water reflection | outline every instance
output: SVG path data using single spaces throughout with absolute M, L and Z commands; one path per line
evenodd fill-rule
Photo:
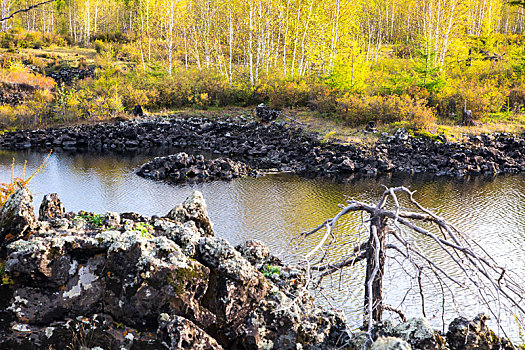
M 492 179 L 475 178 L 468 181 L 438 178 L 390 176 L 378 179 L 367 179 L 345 184 L 340 184 L 283 175 L 239 179 L 234 181 L 187 185 L 175 185 L 147 180 L 134 175 L 133 169 L 152 157 L 138 154 L 125 156 L 112 155 L 102 156 L 90 154 L 72 155 L 63 153 L 51 155 L 48 166 L 29 184 L 38 206 L 44 193 L 58 192 L 67 210 L 100 212 L 111 211 L 121 212 L 134 211 L 147 215 L 163 215 L 197 189 L 202 191 L 207 201 L 216 234 L 236 244 L 248 239 L 261 239 L 274 251 L 288 260 L 295 260 L 315 246 L 318 235 L 299 246 L 292 256 L 289 242 L 302 232 L 310 229 L 338 212 L 337 205 L 349 198 L 375 203 L 383 191 L 382 185 L 391 186 L 403 185 L 417 191 L 416 198 L 425 206 L 451 221 L 485 247 L 505 266 L 525 272 L 525 221 L 522 214 L 525 210 L 525 176 L 503 176 Z M 354 267 L 352 276 L 339 280 L 335 276 L 333 282 L 342 287 L 340 291 L 328 293 L 335 295 L 353 324 L 359 324 L 363 290 L 362 285 L 363 267 Z M 412 300 L 408 313 L 421 314 L 418 292 L 405 293 L 412 287 L 397 268 L 388 272 L 385 285 L 386 300 L 394 306 L 402 299 Z M 24 159 L 28 159 L 27 174 L 33 172 L 45 158 L 45 154 L 30 152 L 0 152 L 0 182 L 8 181 L 11 175 L 11 160 L 16 157 L 15 174 L 20 174 Z M 341 221 L 336 233 L 343 236 L 340 244 L 334 248 L 335 257 L 343 256 L 358 236 L 360 215 L 353 214 Z M 446 308 L 471 317 L 482 309 L 468 292 L 458 295 L 457 304 L 446 305 Z M 441 299 L 429 292 L 427 303 L 427 315 L 435 325 L 441 326 Z M 416 236 L 416 243 L 423 247 L 428 256 L 446 264 L 447 258 L 441 251 L 431 247 L 425 239 Z M 426 284 L 425 288 L 435 291 L 436 285 Z M 450 265 L 451 274 L 458 269 Z M 514 328 L 516 322 L 509 320 Z

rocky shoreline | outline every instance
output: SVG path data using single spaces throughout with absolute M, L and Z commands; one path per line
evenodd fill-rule
M 37 219 L 34 212 L 32 194 L 23 187 L 10 196 L 0 213 L 0 349 L 312 349 L 361 349 L 369 337 L 363 332 L 350 332 L 341 313 L 323 309 L 316 305 L 306 288 L 307 276 L 304 266 L 285 265 L 259 241 L 249 241 L 234 247 L 223 239 L 215 237 L 202 195 L 197 191 L 163 217 L 145 217 L 136 213 L 67 213 L 56 194 L 44 196 Z M 471 321 L 459 317 L 452 322 L 446 335 L 435 332 L 424 318 L 414 318 L 394 326 L 389 321 L 375 327 L 371 349 L 475 349 L 512 348 L 510 343 L 500 339 L 485 326 L 486 317 L 481 315 Z
M 348 181 L 358 176 L 372 176 L 393 172 L 410 173 L 426 173 L 443 176 L 495 175 L 505 173 L 517 173 L 525 171 L 525 139 L 514 135 L 502 134 L 471 136 L 463 142 L 449 142 L 443 138 L 413 137 L 402 128 L 393 135 L 383 135 L 377 143 L 371 146 L 324 142 L 315 134 L 306 132 L 304 128 L 282 122 L 261 123 L 240 118 L 225 120 L 192 117 L 188 118 L 168 117 L 39 130 L 7 132 L 0 137 L 0 148 L 9 150 L 30 149 L 76 152 L 141 152 L 166 147 L 198 153 L 209 153 L 243 163 L 248 167 L 262 171 L 279 171 L 292 172 L 304 177 L 322 177 L 339 181 Z

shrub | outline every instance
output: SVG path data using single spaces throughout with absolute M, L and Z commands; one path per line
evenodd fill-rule
M 380 123 L 391 123 L 404 121 L 408 121 L 413 129 L 419 129 L 428 128 L 431 124 L 435 122 L 435 116 L 432 110 L 426 106 L 426 101 L 419 99 L 415 99 L 407 95 L 399 96 L 395 95 L 385 96 L 369 96 L 347 95 L 337 100 L 338 104 L 338 115 L 349 124 L 354 125 L 361 125 L 373 121 Z
M 20 176 L 16 176 L 14 172 L 15 160 L 13 157 L 11 172 L 11 177 L 10 182 L 2 183 L 0 185 L 0 208 L 3 207 L 8 198 L 16 191 L 21 188 L 26 187 L 32 179 L 46 167 L 49 158 L 51 154 L 51 151 L 44 160 L 36 170 L 26 179 L 26 169 L 27 161 L 25 162 Z M 2 276 L 5 271 L 1 271 Z
M 455 80 L 447 87 L 436 96 L 436 101 L 439 106 L 439 110 L 442 115 L 448 117 L 453 113 L 460 116 L 466 100 L 467 108 L 471 110 L 474 118 L 478 119 L 491 113 L 496 113 L 501 112 L 507 101 L 506 89 L 504 89 L 497 83 L 496 79 L 485 79 L 481 81 L 467 81 Z
M 324 85 L 316 85 L 310 92 L 309 106 L 311 110 L 316 111 L 322 114 L 332 114 L 337 112 L 337 92 L 328 86 Z
M 9 67 L 6 69 L 0 69 L 0 82 L 6 83 L 26 85 L 36 88 L 49 89 L 55 87 L 55 81 L 51 78 L 42 76 L 42 75 L 33 73 L 19 61 L 11 61 L 8 63 L 4 63 Z
M 508 104 L 510 109 L 515 112 L 522 112 L 525 108 L 525 89 L 523 88 L 515 88 L 510 91 L 508 97 Z

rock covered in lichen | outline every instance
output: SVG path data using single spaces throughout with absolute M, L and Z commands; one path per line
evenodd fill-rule
M 23 238 L 25 234 L 29 233 L 37 226 L 37 219 L 34 213 L 33 200 L 33 196 L 27 188 L 23 187 L 16 190 L 8 199 L 0 211 L 0 251 L 8 244 L 19 239 Z
M 375 341 L 371 347 L 371 350 L 411 350 L 412 348 L 409 343 L 399 338 L 393 337 L 381 337 Z
M 258 269 L 262 269 L 266 265 L 273 263 L 270 258 L 271 257 L 269 249 L 261 241 L 255 240 L 249 240 L 235 247 L 240 252 L 242 256 Z
M 65 214 L 65 207 L 61 202 L 57 193 L 52 193 L 44 196 L 39 209 L 39 220 L 44 221 L 49 221 L 49 220 L 62 218 Z
M 207 211 L 207 207 L 202 194 L 200 191 L 194 191 L 184 202 L 171 210 L 166 216 L 166 218 L 171 219 L 177 222 L 182 222 L 193 221 L 203 236 L 214 236 L 212 224 Z
M 499 349 L 509 350 L 515 348 L 508 340 L 497 336 L 494 332 L 487 327 L 486 322 L 489 318 L 489 316 L 485 314 L 478 314 L 473 320 L 469 320 L 463 317 L 459 317 L 453 320 L 446 335 L 447 341 L 451 348 L 469 350 L 478 349 L 482 350 Z
M 413 349 L 434 350 L 447 349 L 445 339 L 440 334 L 440 333 L 434 330 L 427 319 L 415 317 L 416 318 L 411 318 L 394 326 L 389 320 L 374 325 L 372 332 L 374 339 L 384 337 L 391 337 L 398 338 L 408 343 Z
M 392 335 L 402 339 L 410 343 L 413 348 L 425 350 L 434 350 L 445 349 L 445 341 L 439 333 L 433 329 L 427 319 L 423 318 L 410 318 L 405 322 L 401 323 L 392 329 Z
M 168 339 L 167 343 L 170 349 L 181 349 L 204 350 L 221 350 L 224 348 L 218 344 L 217 341 L 199 327 L 192 322 L 182 317 L 175 315 L 169 315 L 164 313 L 160 315 L 159 328 L 159 333 L 166 334 L 162 337 Z
M 252 312 L 266 295 L 269 289 L 269 284 L 262 274 L 258 271 L 246 260 L 225 240 L 213 237 L 205 237 L 200 240 L 198 248 L 199 260 L 212 269 L 212 278 L 209 285 L 210 291 L 205 301 L 207 308 L 217 316 L 217 326 L 222 329 L 238 326 L 251 311 Z
M 317 308 L 304 286 L 304 271 L 300 268 L 283 266 L 261 242 L 244 244 L 238 251 L 225 240 L 214 237 L 204 201 L 200 193 L 195 193 L 164 218 L 149 218 L 133 213 L 99 215 L 83 212 L 78 215 L 42 215 L 46 221 L 31 220 L 32 234 L 21 236 L 9 244 L 0 259 L 5 261 L 5 277 L 11 283 L 0 286 L 0 349 L 31 349 L 35 348 L 56 349 L 84 347 L 110 349 L 220 349 L 224 348 L 253 349 L 294 349 L 301 346 L 305 349 L 323 349 L 337 343 L 346 334 L 343 317 Z M 267 278 L 259 271 L 268 261 L 279 265 L 279 273 Z M 48 198 L 48 202 L 59 202 L 58 198 Z M 16 199 L 21 207 L 28 202 Z M 23 211 L 16 204 L 13 212 Z

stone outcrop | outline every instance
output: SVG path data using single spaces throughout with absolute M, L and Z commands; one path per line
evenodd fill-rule
M 250 242 L 235 248 L 226 241 L 214 236 L 202 195 L 196 192 L 166 216 L 149 218 L 133 213 L 108 213 L 101 215 L 82 212 L 77 215 L 67 214 L 56 195 L 45 196 L 39 221 L 35 218 L 30 200 L 31 194 L 22 188 L 11 196 L 3 210 L 3 225 L 12 234 L 0 256 L 4 283 L 0 287 L 0 349 L 55 349 L 78 348 L 129 349 L 279 349 L 326 349 L 340 345 L 346 334 L 344 318 L 337 314 L 325 311 L 316 306 L 305 287 L 305 271 L 298 267 L 284 266 L 261 242 Z M 266 277 L 262 272 L 272 262 L 280 272 Z M 25 234 L 29 227 L 32 231 L 30 235 Z
M 27 234 L 31 233 L 33 229 L 37 226 L 37 218 L 35 217 L 33 203 L 33 196 L 24 186 L 14 192 L 7 200 L 3 207 L 0 210 L 0 252 L 3 251 L 7 244 L 23 238 Z
M 445 339 L 436 331 L 432 328 L 428 320 L 421 318 L 412 318 L 394 327 L 390 330 L 389 335 L 402 339 L 411 345 L 415 349 L 432 350 L 445 349 Z
M 401 339 L 393 337 L 381 337 L 376 340 L 371 347 L 371 350 L 409 350 L 413 348 L 405 341 Z
M 491 330 L 487 327 L 486 322 L 489 318 L 486 314 L 480 314 L 472 320 L 469 320 L 463 317 L 456 318 L 449 326 L 446 336 L 447 342 L 451 348 L 459 349 L 472 350 L 476 349 L 483 350 L 500 349 L 507 350 L 516 349 L 508 340 L 499 337 Z
M 84 125 L 43 130 L 7 132 L 0 137 L 0 149 L 29 149 L 101 152 L 152 152 L 160 147 L 188 150 L 194 153 L 214 153 L 244 164 L 252 169 L 293 172 L 301 176 L 312 177 L 319 176 L 346 182 L 357 176 L 373 176 L 391 172 L 420 173 L 424 172 L 441 176 L 495 175 L 503 173 L 516 173 L 525 171 L 525 139 L 514 135 L 502 134 L 471 136 L 460 142 L 450 142 L 443 137 L 412 137 L 405 129 L 400 129 L 393 135 L 383 135 L 375 145 L 341 144 L 321 141 L 318 135 L 306 132 L 303 128 L 280 122 L 263 123 L 259 122 L 247 122 L 236 119 L 227 120 L 200 118 L 183 118 L 172 116 L 159 119 L 127 121 L 94 125 Z M 198 166 L 192 178 L 205 178 Z M 156 169 L 151 169 L 149 176 L 156 179 Z M 186 181 L 186 173 L 177 177 Z M 169 177 L 165 171 L 159 178 Z M 176 170 L 172 175 L 177 180 Z
M 250 175 L 256 176 L 257 172 L 253 170 L 243 162 L 234 161 L 228 158 L 222 158 L 207 160 L 201 155 L 189 155 L 186 153 L 183 152 L 165 157 L 157 157 L 141 166 L 136 172 L 140 176 L 157 180 L 166 180 L 174 182 L 190 182 L 194 183 L 221 180 L 229 180 Z
M 176 222 L 187 222 L 191 221 L 200 232 L 201 236 L 214 236 L 211 222 L 207 210 L 207 206 L 203 197 L 199 191 L 196 191 L 185 200 L 185 201 L 174 208 L 165 217 Z
M 45 195 L 41 203 L 39 210 L 39 220 L 44 221 L 49 221 L 54 219 L 58 219 L 62 218 L 65 214 L 65 209 L 58 196 L 55 192 L 51 194 Z

